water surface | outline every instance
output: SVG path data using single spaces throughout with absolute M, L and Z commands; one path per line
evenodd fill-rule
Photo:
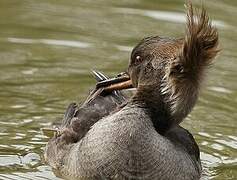
M 44 164 L 42 156 L 43 149 L 48 139 L 42 135 L 40 128 L 49 126 L 53 122 L 61 118 L 67 105 L 72 101 L 81 102 L 88 94 L 88 90 L 92 88 L 95 82 L 90 73 L 90 69 L 96 69 L 104 72 L 108 75 L 113 76 L 126 68 L 132 47 L 141 39 L 147 36 L 156 35 L 182 37 L 184 32 L 185 14 L 182 0 L 171 1 L 161 0 L 132 0 L 128 1 L 104 0 L 76 0 L 0 0 L 0 138 L 0 179 L 57 179 L 48 166 Z M 236 122 L 237 112 L 237 86 L 236 82 L 237 56 L 236 48 L 237 44 L 237 1 L 223 0 L 210 0 L 205 2 L 206 7 L 219 31 L 222 51 L 210 71 L 199 100 L 193 111 L 186 119 L 183 126 L 193 133 L 201 149 L 201 158 L 204 170 L 203 179 L 237 179 L 237 126 Z

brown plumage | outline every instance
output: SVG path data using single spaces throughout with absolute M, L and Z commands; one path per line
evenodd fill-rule
M 133 86 L 137 88 L 135 95 L 127 102 L 125 106 L 116 111 L 121 103 L 126 101 L 121 94 L 115 96 L 120 99 L 119 103 L 114 98 L 113 93 L 97 94 L 91 101 L 87 101 L 79 110 L 72 104 L 69 108 L 64 119 L 62 129 L 62 133 L 51 139 L 47 145 L 45 152 L 45 158 L 48 164 L 58 171 L 65 177 L 75 179 L 126 179 L 193 180 L 199 179 L 201 175 L 201 167 L 199 153 L 199 149 L 194 139 L 190 133 L 179 125 L 191 110 L 196 102 L 200 85 L 205 71 L 210 64 L 217 53 L 218 37 L 216 29 L 212 26 L 206 12 L 203 8 L 201 12 L 194 16 L 192 5 L 188 4 L 187 27 L 185 38 L 178 39 L 155 36 L 144 39 L 133 49 L 128 69 L 128 73 L 132 81 Z
M 218 48 L 218 36 L 217 29 L 212 26 L 206 11 L 203 7 L 201 12 L 196 11 L 196 17 L 192 5 L 193 4 L 188 4 L 187 21 L 187 25 L 185 37 L 184 39 L 178 39 L 170 45 L 167 43 L 170 41 L 165 42 L 169 45 L 163 46 L 163 51 L 160 47 L 160 51 L 165 52 L 165 57 L 169 56 L 170 61 L 166 68 L 161 85 L 161 90 L 163 95 L 165 95 L 165 100 L 171 110 L 172 116 L 176 118 L 176 123 L 179 123 L 189 113 L 196 102 L 198 96 L 199 88 L 201 84 L 206 71 L 219 51 Z
M 180 116 L 180 120 L 184 118 L 185 114 L 189 113 L 194 105 L 197 97 L 199 88 L 206 70 L 212 61 L 219 51 L 217 48 L 218 44 L 218 36 L 217 29 L 211 25 L 209 18 L 205 9 L 203 7 L 201 13 L 197 13 L 195 17 L 192 5 L 190 3 L 188 6 L 187 21 L 187 26 L 185 38 L 181 49 L 180 53 L 175 61 L 171 65 L 170 69 L 169 84 L 169 88 L 172 89 L 171 96 L 173 96 L 169 99 L 173 102 L 172 111 L 175 116 Z M 182 117 L 180 114 L 181 111 L 185 112 Z M 183 106 L 187 103 L 189 107 Z

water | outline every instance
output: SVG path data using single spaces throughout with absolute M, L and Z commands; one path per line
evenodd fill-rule
M 111 76 L 121 71 L 125 70 L 132 47 L 142 38 L 149 35 L 182 36 L 184 31 L 184 8 L 182 0 L 171 1 L 139 0 L 122 1 L 110 0 L 85 1 L 63 0 L 0 0 L 0 138 L 0 179 L 57 179 L 48 166 L 44 164 L 42 156 L 43 149 L 48 139 L 42 135 L 40 128 L 49 126 L 53 122 L 61 118 L 66 107 L 71 101 L 80 102 L 88 95 L 88 90 L 92 88 L 95 82 L 89 73 L 92 68 L 102 71 Z M 219 30 L 222 51 L 209 73 L 209 77 L 202 92 L 198 103 L 183 125 L 193 133 L 201 149 L 201 158 L 204 169 L 204 179 L 237 179 L 237 126 L 236 122 L 237 112 L 237 95 L 236 72 L 237 66 L 236 62 L 237 56 L 236 48 L 237 44 L 237 1 L 211 0 L 204 3 Z

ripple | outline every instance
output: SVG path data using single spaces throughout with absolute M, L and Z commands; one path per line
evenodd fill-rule
M 210 138 L 214 138 L 214 136 L 212 136 L 209 134 L 205 132 L 198 132 L 199 135 Z
M 237 142 L 235 141 L 229 141 L 222 139 L 219 139 L 215 140 L 215 141 L 224 145 L 232 148 L 237 150 Z
M 203 141 L 202 143 L 201 141 L 201 145 L 205 146 L 209 144 L 207 141 Z
M 237 163 L 237 158 L 233 158 L 235 159 L 229 159 L 223 160 L 223 163 L 226 164 L 232 164 Z
M 159 20 L 172 22 L 177 23 L 186 23 L 186 14 L 184 13 L 175 12 L 167 11 L 162 11 L 156 10 L 154 11 L 150 10 L 146 10 L 127 8 L 114 8 L 114 11 L 120 13 L 126 14 L 139 15 L 148 17 Z M 227 24 L 222 21 L 218 20 L 212 20 L 213 25 L 223 28 L 228 26 Z
M 8 136 L 10 134 L 5 132 L 0 132 L 0 136 Z
M 212 148 L 216 150 L 220 150 L 218 151 L 224 150 L 224 147 L 222 145 L 215 143 L 211 145 Z
M 32 123 L 34 121 L 31 119 L 24 119 L 20 121 L 16 120 L 16 122 L 12 122 L 6 121 L 8 122 L 2 121 L 0 121 L 1 126 L 2 125 L 13 126 L 23 125 Z
M 31 145 L 27 145 L 17 144 L 19 145 L 14 144 L 16 145 L 11 145 L 11 147 L 12 147 L 16 150 L 26 150 L 24 151 L 28 150 L 36 148 L 35 147 Z
M 210 167 L 214 167 L 221 163 L 222 162 L 219 158 L 214 156 L 210 154 L 208 154 L 204 152 L 200 152 L 200 154 L 202 162 Z
M 217 92 L 229 94 L 233 92 L 232 91 L 224 87 L 210 86 L 212 87 L 208 87 L 209 90 L 216 91 Z
M 17 105 L 12 105 L 11 108 L 16 109 L 21 108 L 25 108 L 26 106 L 27 105 L 19 104 Z
M 23 164 L 27 164 L 33 166 L 39 163 L 40 161 L 41 160 L 39 155 L 35 153 L 28 153 L 28 154 L 22 157 L 21 158 Z
M 236 141 L 237 141 L 237 137 L 232 135 L 229 135 L 228 137 Z
M 43 110 L 47 111 L 51 111 L 55 109 L 48 107 L 43 107 Z
M 44 142 L 32 141 L 27 142 L 34 145 L 46 145 L 47 143 L 48 142 Z
M 131 52 L 133 49 L 133 47 L 127 46 L 116 45 L 115 47 L 119 50 L 122 51 Z
M 0 148 L 6 149 L 10 146 L 7 145 L 0 144 Z
M 18 164 L 19 165 L 21 164 L 21 160 L 19 156 L 17 155 L 3 155 L 5 156 L 0 155 L 0 166 L 6 166 Z
M 38 68 L 34 68 L 30 69 L 21 71 L 23 75 L 24 74 L 27 75 L 31 75 L 38 71 Z
M 12 43 L 27 44 L 42 44 L 49 45 L 66 46 L 71 47 L 86 48 L 91 47 L 91 44 L 89 43 L 78 41 L 61 40 L 51 39 L 36 39 L 20 38 L 11 37 L 7 38 L 7 41 Z
M 18 173 L 20 172 L 9 174 L 0 174 L 0 179 L 3 180 L 27 180 L 25 179 L 30 180 L 47 180 L 45 179 L 50 180 L 60 180 L 60 178 L 56 177 L 55 176 L 51 171 L 47 170 L 47 171 L 32 172 Z

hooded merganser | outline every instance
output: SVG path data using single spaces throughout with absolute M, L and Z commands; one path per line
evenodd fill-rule
M 128 74 L 131 79 L 122 78 L 113 85 L 107 82 L 115 82 L 107 80 L 102 74 L 97 73 L 98 80 L 104 80 L 94 92 L 89 97 L 79 109 L 75 104 L 71 104 L 67 110 L 59 133 L 49 140 L 45 152 L 45 161 L 63 177 L 75 179 L 168 179 L 181 180 L 200 179 L 201 173 L 201 166 L 198 147 L 192 135 L 179 125 L 192 109 L 197 99 L 200 85 L 206 70 L 218 52 L 218 37 L 217 30 L 211 24 L 206 12 L 202 7 L 202 12 L 194 16 L 192 5 L 188 3 L 187 22 L 187 28 L 185 38 L 181 39 L 166 38 L 157 36 L 145 38 L 133 49 L 128 69 Z M 117 90 L 132 86 L 136 88 L 135 95 L 129 100 Z

